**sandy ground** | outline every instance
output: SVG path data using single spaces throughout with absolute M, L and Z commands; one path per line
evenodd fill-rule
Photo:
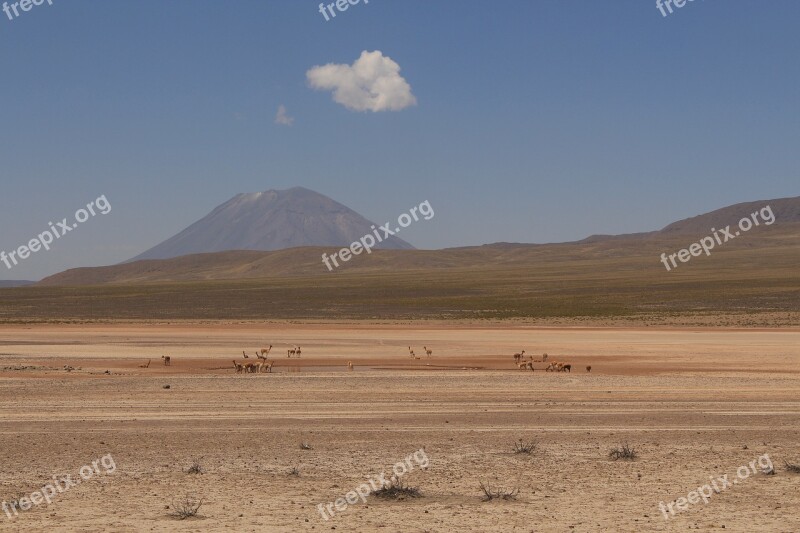
M 800 463 L 800 340 L 799 330 L 647 329 L 604 329 L 342 324 L 266 324 L 136 325 L 0 326 L 0 458 L 0 498 L 8 502 L 37 490 L 59 475 L 79 479 L 81 467 L 106 457 L 86 479 L 27 511 L 0 513 L 0 530 L 29 531 L 577 531 L 800 531 L 800 475 L 787 471 L 784 460 Z M 421 491 L 421 497 L 387 501 L 374 495 L 338 511 L 334 502 L 416 452 L 402 480 Z M 236 375 L 232 360 L 272 344 L 273 374 Z M 517 370 L 510 354 L 520 351 L 573 364 L 572 373 Z M 721 490 L 666 519 L 658 503 L 667 505 L 712 481 Z M 197 517 L 181 521 L 169 516 L 186 495 L 204 500 Z M 481 501 L 480 483 L 520 492 L 515 500 Z M 627 441 L 639 454 L 634 461 L 610 461 L 609 450 Z M 767 463 L 766 453 L 778 474 L 736 473 L 738 468 Z M 533 454 L 514 454 L 512 445 L 521 439 L 538 443 Z M 330 503 L 335 515 L 325 520 L 316 506 Z M 301 345 L 302 358 L 287 359 L 286 348 Z M 194 458 L 200 458 L 203 474 L 187 473 Z M 170 368 L 160 364 L 165 353 L 173 357 Z M 413 361 L 408 354 L 409 343 L 421 358 Z M 432 358 L 424 356 L 424 344 L 433 349 Z M 717 477 L 738 482 L 726 487 Z

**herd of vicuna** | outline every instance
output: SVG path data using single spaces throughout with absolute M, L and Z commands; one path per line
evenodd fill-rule
M 548 354 L 544 353 L 541 359 L 533 359 L 533 356 L 529 356 L 529 360 L 524 360 L 525 350 L 522 351 L 514 354 L 513 358 L 519 369 L 524 370 L 530 369 L 529 370 L 534 371 L 534 363 L 548 363 L 544 371 L 563 372 L 571 372 L 572 364 L 553 361 L 548 362 Z M 591 372 L 591 365 L 586 365 L 586 371 Z
M 270 344 L 268 348 L 264 348 L 254 353 L 257 361 L 240 363 L 233 359 L 234 368 L 236 373 L 259 373 L 264 372 L 271 373 L 275 361 L 268 361 L 268 356 L 273 346 Z M 513 358 L 519 369 L 534 371 L 534 363 L 548 363 L 544 371 L 561 372 L 571 372 L 572 365 L 567 363 L 548 361 L 548 354 L 544 353 L 541 359 L 535 359 L 530 355 L 528 360 L 524 360 L 525 350 L 514 354 Z M 287 350 L 287 357 L 290 358 L 293 354 L 300 358 L 301 352 L 300 346 L 295 346 Z M 162 356 L 164 366 L 171 366 L 171 356 Z M 425 346 L 423 348 L 428 358 L 432 356 L 432 350 Z M 418 359 L 410 345 L 408 348 L 410 355 L 413 359 Z M 353 371 L 353 363 L 348 360 L 347 365 L 348 370 Z M 145 364 L 139 365 L 140 368 L 149 368 L 151 359 Z M 249 359 L 248 354 L 243 350 L 243 358 Z M 592 367 L 588 364 L 585 371 L 590 372 Z

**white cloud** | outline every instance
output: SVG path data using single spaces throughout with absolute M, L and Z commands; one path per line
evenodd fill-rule
M 366 49 L 352 65 L 330 63 L 323 66 L 315 66 L 306 73 L 308 82 L 313 89 L 322 90 L 333 90 L 333 100 L 354 111 L 398 111 L 417 103 L 410 86 L 400 74 L 400 66 L 390 58 L 383 56 L 381 51 L 367 52 Z
M 280 105 L 278 108 L 275 120 L 275 123 L 288 126 L 292 126 L 293 122 L 294 122 L 294 118 L 289 116 L 286 109 L 284 105 Z

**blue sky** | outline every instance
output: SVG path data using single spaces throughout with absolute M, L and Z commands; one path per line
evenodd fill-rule
M 0 263 L 0 279 L 34 279 L 72 267 L 122 262 L 173 235 L 237 193 L 301 185 L 324 193 L 381 223 L 428 199 L 437 217 L 404 230 L 403 238 L 423 249 L 499 242 L 551 242 L 573 240 L 595 233 L 622 233 L 657 229 L 673 221 L 738 202 L 798 195 L 799 167 L 800 1 L 694 0 L 664 18 L 651 0 L 581 1 L 372 0 L 353 6 L 326 23 L 314 1 L 115 1 L 53 0 L 10 20 L 0 11 L 0 250 L 13 250 L 102 194 L 113 208 L 10 270 Z M 330 92 L 310 88 L 305 75 L 314 65 L 354 63 L 363 51 L 377 51 L 396 62 L 418 103 L 399 111 L 353 111 L 334 101 Z M 290 127 L 273 122 L 280 104 L 295 121 Z

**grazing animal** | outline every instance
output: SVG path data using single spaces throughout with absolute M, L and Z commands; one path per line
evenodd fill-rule
M 515 353 L 513 357 L 514 357 L 515 362 L 519 363 L 525 353 L 525 350 L 522 350 L 521 353 Z
M 262 348 L 260 352 L 262 356 L 263 355 L 268 355 L 272 348 L 272 345 L 271 345 L 267 348 Z
M 166 366 L 170 366 L 171 364 L 171 357 L 169 356 L 162 356 L 161 358 L 163 359 L 165 367 Z
M 520 370 L 529 369 L 532 371 L 534 371 L 533 365 L 533 361 L 527 361 L 523 362 L 518 362 L 518 367 Z
M 236 373 L 241 373 L 244 371 L 244 367 L 242 364 L 238 363 L 234 360 L 233 361 L 233 362 Z
M 562 363 L 554 362 L 550 362 L 550 363 L 546 369 L 546 371 L 560 371 L 561 369 Z
M 243 349 L 243 357 L 245 358 L 249 358 L 249 357 Z
M 424 348 L 424 349 L 428 357 L 431 357 L 432 355 L 432 349 L 428 349 L 425 345 Z
M 300 346 L 296 346 L 295 350 L 297 357 L 300 357 L 301 355 L 301 348 Z
M 409 346 L 409 349 L 410 355 L 412 359 L 416 359 L 415 353 Z
M 139 368 L 149 368 L 151 360 L 150 358 L 146 364 L 139 365 Z
M 274 364 L 274 361 L 271 361 L 267 362 L 266 360 L 262 363 L 261 370 L 268 373 L 272 373 L 272 368 Z
M 566 371 L 571 373 L 571 364 L 564 364 L 560 369 L 561 372 Z
M 349 371 L 353 371 L 353 365 L 352 361 L 348 361 L 347 366 Z
M 255 363 L 249 362 L 244 364 L 245 370 L 249 373 L 256 373 L 258 369 L 262 365 L 259 363 Z
M 591 365 L 587 365 L 589 366 L 586 366 L 586 370 L 587 372 L 591 372 L 592 365 L 591 367 Z
M 292 348 L 287 350 L 287 357 L 291 357 L 293 355 L 297 354 L 297 348 L 295 347 Z

